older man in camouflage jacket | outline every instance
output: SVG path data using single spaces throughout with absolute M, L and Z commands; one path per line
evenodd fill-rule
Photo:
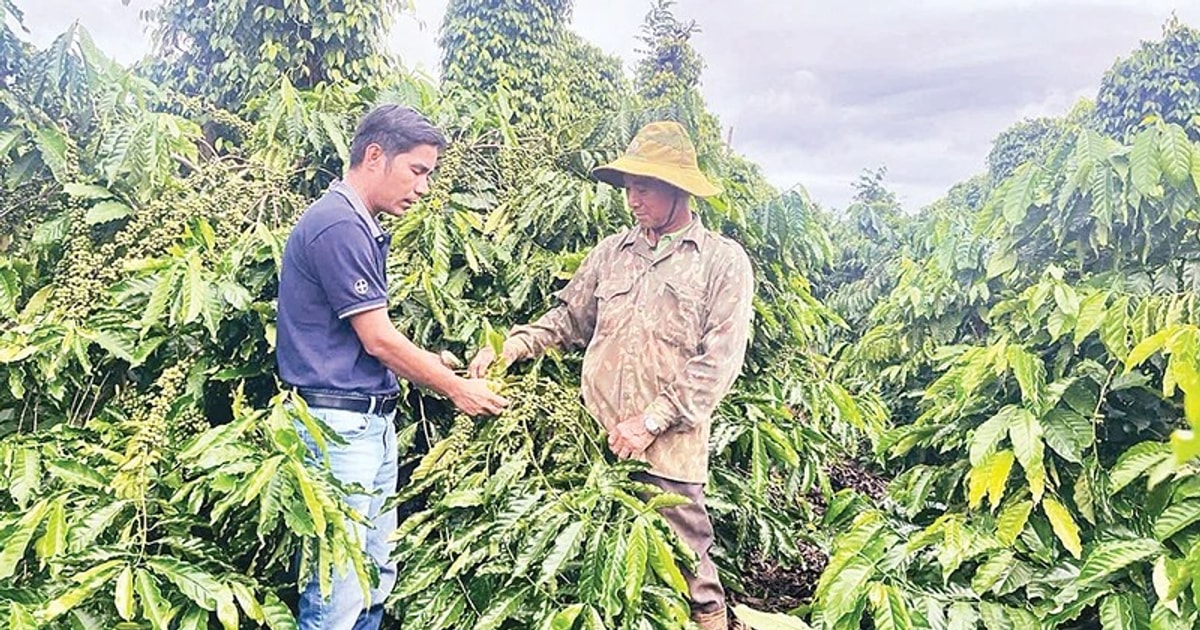
M 752 312 L 753 276 L 749 259 L 740 245 L 705 228 L 691 210 L 691 196 L 709 197 L 720 192 L 698 169 L 694 147 L 683 128 L 676 123 L 656 122 L 642 128 L 621 158 L 592 172 L 597 179 L 624 189 L 638 226 L 604 239 L 586 258 L 568 285 L 557 296 L 561 303 L 532 324 L 515 327 L 503 346 L 504 365 L 543 354 L 549 347 L 564 350 L 586 348 L 582 376 L 583 402 L 607 429 L 609 446 L 618 457 L 644 459 L 650 466 L 642 480 L 691 499 L 692 504 L 662 511 L 664 516 L 700 557 L 696 573 L 686 572 L 693 618 L 705 630 L 727 628 L 724 592 L 709 553 L 715 535 L 705 508 L 703 489 L 708 477 L 708 446 L 712 413 L 739 374 L 744 358 Z M 487 347 L 472 360 L 471 374 L 482 376 L 496 358 Z

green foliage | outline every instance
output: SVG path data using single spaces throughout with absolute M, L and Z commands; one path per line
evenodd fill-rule
M 8 86 L 17 72 L 20 64 L 26 53 L 26 45 L 12 30 L 10 23 L 14 23 L 24 32 L 23 14 L 15 5 L 12 0 L 3 0 L 0 4 L 0 61 L 0 82 L 0 86 Z
M 677 628 L 687 621 L 686 586 L 674 556 L 691 554 L 655 510 L 687 502 L 683 497 L 661 494 L 653 487 L 629 479 L 637 464 L 614 463 L 590 416 L 579 405 L 577 391 L 537 377 L 533 371 L 503 390 L 514 404 L 503 416 L 473 427 L 467 418 L 457 418 L 449 434 L 420 459 L 408 487 L 400 491 L 399 502 L 424 491 L 437 498 L 407 519 L 397 538 L 396 561 L 407 569 L 389 604 L 403 625 L 428 628 L 499 627 L 506 622 L 524 627 L 551 627 L 582 615 L 610 628 Z
M 47 624 L 64 617 L 108 626 L 139 620 L 154 628 L 168 628 L 173 618 L 203 622 L 214 615 L 223 628 L 237 628 L 242 618 L 279 629 L 296 627 L 271 583 L 296 553 L 327 568 L 320 579 L 328 582 L 332 568 L 355 571 L 367 581 L 352 514 L 342 501 L 343 491 L 333 478 L 303 464 L 307 452 L 281 399 L 268 411 L 253 411 L 234 400 L 234 422 L 187 438 L 192 404 L 178 404 L 180 395 L 187 401 L 186 372 L 178 366 L 166 370 L 146 393 L 121 392 L 80 429 L 61 425 L 50 431 L 7 440 L 0 447 L 0 496 L 6 514 L 0 526 L 11 533 L 0 553 L 0 572 L 10 587 L 0 599 L 0 610 Z M 127 417 L 125 409 L 143 410 Z
M 1195 116 L 1200 114 L 1200 82 L 1197 78 L 1197 70 L 1200 66 L 1200 33 L 1173 17 L 1164 24 L 1161 40 L 1145 42 L 1127 59 L 1119 60 L 1104 76 L 1096 101 L 1096 120 L 1102 133 L 1120 139 L 1127 139 L 1141 129 L 1148 118 L 1152 117 L 1190 129 Z
M 328 0 L 273 1 L 248 3 L 235 0 L 170 0 L 150 11 L 149 17 L 155 24 L 154 36 L 156 53 L 152 74 L 161 82 L 188 95 L 199 96 L 218 107 L 236 110 L 254 97 L 268 93 L 281 77 L 301 88 L 345 82 L 378 89 L 394 71 L 395 61 L 386 51 L 386 37 L 395 15 L 409 6 L 405 0 L 351 0 L 332 2 Z
M 987 157 L 988 172 L 993 182 L 998 183 L 1008 178 L 1018 166 L 1028 161 L 1043 162 L 1063 139 L 1071 134 L 1070 126 L 1062 119 L 1044 117 L 1033 119 L 1026 119 L 1010 127 L 994 139 L 990 153 Z
M 638 52 L 644 57 L 637 64 L 635 84 L 639 94 L 649 102 L 671 102 L 698 88 L 703 66 L 703 62 L 690 43 L 692 36 L 700 31 L 695 21 L 683 22 L 676 18 L 673 10 L 674 0 L 656 0 L 644 21 L 640 38 L 645 47 Z
M 894 195 L 883 183 L 887 168 L 881 167 L 873 171 L 865 170 L 854 184 L 855 192 L 850 205 L 841 215 L 828 217 L 832 240 L 838 244 L 837 255 L 830 260 L 817 284 L 817 295 L 854 327 L 862 321 L 872 306 L 893 287 L 897 270 L 893 264 L 903 244 L 904 235 L 901 230 L 902 210 Z
M 610 117 L 624 106 L 622 101 L 630 91 L 627 79 L 624 75 L 620 58 L 608 55 L 599 48 L 572 32 L 567 32 L 562 40 L 560 57 L 562 66 L 561 72 L 565 83 L 562 88 L 569 101 L 569 116 L 594 125 L 599 121 Z
M 246 45 L 232 65 L 194 66 L 194 57 L 172 56 L 179 82 L 162 87 L 104 58 L 82 30 L 72 30 L 20 67 L 19 81 L 0 93 L 7 117 L 0 133 L 4 199 L 32 200 L 2 219 L 14 233 L 0 247 L 0 418 L 0 532 L 0 571 L 16 580 L 0 597 L 0 613 L 15 627 L 134 623 L 155 628 L 260 625 L 285 629 L 295 623 L 280 594 L 291 586 L 283 570 L 296 551 L 308 568 L 352 567 L 366 583 L 373 577 L 352 548 L 356 516 L 343 507 L 344 489 L 306 462 L 293 423 L 313 421 L 279 394 L 273 376 L 274 296 L 282 241 L 297 214 L 341 168 L 352 120 L 378 100 L 411 104 L 430 115 L 452 137 L 425 202 L 386 226 L 393 234 L 391 317 L 422 346 L 465 356 L 492 332 L 543 313 L 592 245 L 631 222 L 619 192 L 586 177 L 591 168 L 621 149 L 641 123 L 668 110 L 695 130 L 705 166 L 727 192 L 698 206 L 707 225 L 741 242 L 756 262 L 756 328 L 745 377 L 714 419 L 712 510 L 717 522 L 718 559 L 733 586 L 754 557 L 799 564 L 802 557 L 795 524 L 814 517 L 809 495 L 826 495 L 831 487 L 823 462 L 855 452 L 882 434 L 883 403 L 841 380 L 825 353 L 837 316 L 814 299 L 806 275 L 828 261 L 832 246 L 802 190 L 778 194 L 753 164 L 724 150 L 718 123 L 695 93 L 651 109 L 630 92 L 615 63 L 571 37 L 561 37 L 547 58 L 579 64 L 543 100 L 569 103 L 565 82 L 593 82 L 605 108 L 521 120 L 525 86 L 440 90 L 406 75 L 382 83 L 264 71 L 272 83 L 187 84 L 188 79 L 259 69 L 260 44 Z M 392 613 L 417 625 L 651 627 L 678 628 L 686 618 L 680 570 L 692 557 L 654 512 L 671 501 L 628 479 L 633 465 L 612 463 L 596 427 L 577 404 L 577 356 L 553 357 L 514 385 L 517 409 L 474 426 L 455 418 L 443 399 L 410 391 L 400 418 L 412 466 L 396 554 L 413 570 L 391 598 Z M 217 20 L 206 33 L 225 43 L 247 35 L 236 25 Z M 256 17 L 276 40 L 281 10 L 260 6 Z M 70 546 L 83 531 L 96 535 L 86 553 Z M 532 29 L 526 12 L 477 15 L 511 18 Z M 341 54 L 378 45 L 364 39 Z M 203 27 L 189 14 L 181 28 Z
M 561 81 L 562 53 L 570 49 L 565 26 L 573 6 L 571 0 L 452 0 L 449 4 L 440 30 L 439 43 L 442 50 L 442 79 L 448 86 L 476 94 L 489 95 L 499 88 L 508 90 L 515 113 L 531 116 L 536 120 L 552 111 L 563 94 L 558 89 Z
M 1138 624 L 1153 617 L 1166 627 L 1190 627 L 1199 615 L 1190 572 L 1180 570 L 1196 552 L 1194 438 L 1180 427 L 1192 416 L 1199 292 L 1184 280 L 1200 229 L 1195 180 L 1190 176 L 1195 146 L 1180 127 L 1160 123 L 1139 132 L 1128 147 L 1086 129 L 1045 159 L 1024 164 L 995 189 L 976 213 L 946 232 L 944 222 L 928 223 L 927 250 L 917 260 L 903 262 L 897 287 L 872 312 L 860 341 L 846 350 L 847 369 L 862 369 L 863 380 L 880 379 L 899 394 L 891 408 L 898 425 L 880 440 L 880 454 L 899 472 L 888 491 L 897 509 L 840 514 L 826 525 L 851 530 L 840 538 L 817 595 L 815 619 L 828 627 L 856 627 L 863 617 L 892 624 L 897 607 L 885 606 L 881 589 L 895 588 L 916 628 L 981 619 L 989 627 L 1040 625 L 1053 627 L 1100 618 L 1107 628 Z M 1176 453 L 1163 439 L 1174 430 Z M 1151 359 L 1161 350 L 1170 361 Z

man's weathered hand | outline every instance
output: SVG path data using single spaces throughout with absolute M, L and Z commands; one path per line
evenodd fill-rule
M 484 345 L 479 351 L 472 360 L 468 369 L 468 375 L 473 378 L 483 378 L 487 376 L 488 372 L 492 365 L 497 359 L 495 351 L 489 346 Z M 514 359 L 505 351 L 500 358 L 505 369 L 514 362 Z
M 612 429 L 608 437 L 609 448 L 618 458 L 629 459 L 644 452 L 654 440 L 656 436 L 648 432 L 642 418 L 638 416 L 624 420 Z
M 482 347 L 471 361 L 468 368 L 468 375 L 472 378 L 481 378 L 486 375 L 492 363 L 495 361 L 496 355 L 491 346 L 486 345 Z
M 481 379 L 463 379 L 458 389 L 451 397 L 453 404 L 461 411 L 469 416 L 492 415 L 497 415 L 509 404 L 508 400 L 500 396 L 491 390 L 488 381 Z

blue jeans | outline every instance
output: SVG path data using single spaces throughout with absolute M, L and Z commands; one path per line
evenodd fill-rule
M 371 522 L 373 527 L 357 526 L 369 562 L 374 562 L 379 572 L 379 584 L 370 591 L 370 603 L 364 602 L 362 590 L 352 569 L 342 576 L 335 570 L 330 599 L 322 598 L 318 579 L 313 577 L 299 596 L 299 630 L 378 630 L 382 621 L 384 601 L 396 583 L 397 567 L 390 559 L 388 539 L 397 526 L 397 510 L 382 511 L 383 503 L 396 492 L 397 480 L 397 461 L 396 438 L 392 415 L 369 414 L 310 406 L 309 411 L 346 440 L 346 445 L 326 444 L 332 473 L 342 482 L 359 484 L 373 493 L 347 496 L 347 503 Z M 319 458 L 319 451 L 303 426 L 297 423 L 298 430 L 314 456 Z

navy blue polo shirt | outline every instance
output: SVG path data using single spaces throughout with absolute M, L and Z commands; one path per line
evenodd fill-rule
M 339 181 L 306 210 L 288 237 L 284 251 L 279 286 L 277 329 L 277 362 L 281 381 L 296 387 L 329 389 L 366 394 L 390 394 L 399 391 L 397 379 L 381 362 L 367 353 L 349 321 L 350 316 L 387 306 L 386 261 L 390 240 L 353 189 Z

